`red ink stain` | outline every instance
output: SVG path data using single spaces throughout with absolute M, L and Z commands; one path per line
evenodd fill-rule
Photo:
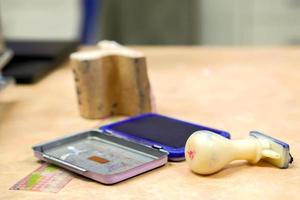
M 190 150 L 187 152 L 190 159 L 193 160 L 195 155 L 195 151 L 191 150 Z

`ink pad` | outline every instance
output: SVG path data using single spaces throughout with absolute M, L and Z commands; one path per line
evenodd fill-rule
M 216 129 L 201 125 L 188 122 L 154 113 L 148 113 L 133 117 L 114 123 L 100 127 L 100 130 L 105 133 L 109 133 L 125 139 L 146 145 L 151 146 L 154 148 L 163 149 L 169 153 L 168 158 L 173 161 L 177 161 L 184 160 L 184 147 L 187 140 L 190 135 L 196 131 L 202 130 L 206 130 L 211 131 L 220 135 L 227 138 L 230 138 L 230 134 L 228 132 Z

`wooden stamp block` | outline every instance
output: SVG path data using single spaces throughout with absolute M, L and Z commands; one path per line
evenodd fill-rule
M 78 98 L 78 102 L 81 116 L 85 118 L 94 119 L 103 118 L 112 115 L 135 115 L 152 111 L 153 107 L 151 101 L 151 92 L 150 85 L 147 73 L 146 60 L 145 56 L 141 53 L 117 44 L 119 43 L 108 41 L 103 41 L 98 44 L 99 49 L 95 50 L 85 50 L 74 53 L 70 56 L 76 84 L 76 89 Z

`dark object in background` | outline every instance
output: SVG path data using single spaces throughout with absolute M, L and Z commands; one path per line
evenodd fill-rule
M 14 51 L 14 57 L 3 70 L 3 75 L 7 76 L 11 76 L 15 78 L 18 84 L 26 84 L 33 83 L 37 81 L 43 77 L 63 61 L 68 57 L 68 55 L 76 49 L 79 43 L 76 41 L 7 41 L 6 45 Z
M 5 44 L 4 39 L 2 34 L 2 30 L 1 23 L 0 24 L 0 92 L 3 89 L 13 81 L 11 80 L 13 79 L 2 76 L 2 70 L 6 64 L 10 61 L 13 55 L 13 54 L 12 50 L 7 48 Z
M 195 0 L 184 1 L 178 0 L 169 0 L 159 1 L 159 3 L 154 3 L 150 0 L 128 0 L 124 1 L 114 0 L 102 0 L 101 19 L 101 39 L 114 40 L 126 45 L 130 44 L 163 45 L 188 45 L 197 44 L 199 37 L 199 23 L 200 19 L 198 15 L 199 1 Z

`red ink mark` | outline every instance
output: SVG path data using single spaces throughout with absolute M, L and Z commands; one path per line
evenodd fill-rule
M 195 151 L 191 150 L 190 150 L 187 152 L 190 159 L 193 160 L 195 155 Z

